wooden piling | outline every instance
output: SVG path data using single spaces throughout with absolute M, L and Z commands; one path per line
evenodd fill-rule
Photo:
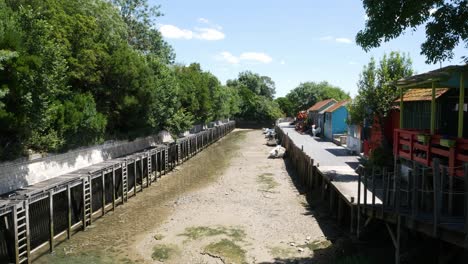
M 106 195 L 105 180 L 105 172 L 104 170 L 101 174 L 102 190 L 102 196 L 101 194 L 102 202 L 102 206 L 101 211 L 103 217 L 105 214 Z
M 440 210 L 439 209 L 440 206 L 439 201 L 439 194 L 440 186 L 439 188 L 440 180 L 440 162 L 438 158 L 434 158 L 433 161 L 433 234 L 436 238 L 438 234 L 438 224 L 440 215 L 439 214 Z
M 70 239 L 71 237 L 72 218 L 72 211 L 71 192 L 71 188 L 69 184 L 67 186 L 67 239 Z
M 49 251 L 51 254 L 54 250 L 54 221 L 53 216 L 54 218 L 53 203 L 53 190 L 50 190 L 49 193 L 49 235 Z

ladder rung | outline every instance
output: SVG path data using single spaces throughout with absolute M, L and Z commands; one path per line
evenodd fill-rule
M 22 252 L 17 256 L 21 257 L 19 258 L 24 257 L 23 259 L 27 259 L 27 258 L 23 256 L 28 253 L 26 252 L 28 251 L 24 251 Z M 20 262 L 21 264 L 21 261 Z
M 18 240 L 18 244 L 19 244 L 27 239 L 27 238 L 25 235 L 24 237 Z
M 26 226 L 26 223 L 24 223 L 22 224 L 17 226 L 17 230 L 18 229 L 22 228 Z
M 26 244 L 24 244 L 20 246 L 19 245 L 18 250 L 20 250 L 24 248 L 28 245 Z
M 26 219 L 26 216 L 22 216 L 22 217 L 17 218 L 17 222 L 21 221 Z
M 25 234 L 26 234 L 26 230 L 25 230 L 18 232 L 18 236 Z

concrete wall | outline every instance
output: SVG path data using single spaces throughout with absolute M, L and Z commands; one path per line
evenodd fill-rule
M 29 161 L 27 160 L 22 160 L 10 162 L 0 163 L 0 195 L 44 180 L 56 177 L 60 175 L 110 159 L 130 154 L 157 144 L 159 142 L 157 136 L 151 136 L 153 137 L 141 138 L 130 142 L 126 141 L 115 141 L 92 147 L 74 150 L 63 154 L 53 155 Z

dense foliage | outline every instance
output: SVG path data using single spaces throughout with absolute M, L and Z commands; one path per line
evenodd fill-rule
M 368 0 L 363 0 L 364 7 L 368 18 L 365 29 L 359 32 L 356 37 L 356 42 L 366 50 L 380 46 L 382 41 L 388 41 L 401 35 L 407 28 L 414 29 L 418 26 L 426 23 L 426 40 L 421 47 L 421 54 L 425 55 L 428 63 L 433 63 L 442 61 L 453 58 L 453 49 L 460 43 L 464 43 L 466 49 L 468 46 L 468 0 L 423 0 L 419 1 L 409 0 L 380 1 Z M 465 61 L 468 62 L 468 57 L 464 57 Z
M 338 101 L 350 98 L 348 94 L 344 92 L 341 88 L 334 86 L 325 81 L 319 83 L 313 82 L 308 82 L 302 83 L 297 87 L 292 90 L 283 98 L 277 98 L 276 100 L 279 104 L 283 112 L 288 114 L 288 116 L 295 116 L 298 112 L 302 110 L 306 110 L 319 101 L 332 98 Z
M 99 143 L 108 138 L 131 138 L 157 132 L 161 129 L 167 129 L 176 134 L 192 126 L 194 122 L 203 123 L 232 116 L 240 111 L 240 93 L 232 87 L 222 86 L 215 76 L 202 70 L 198 64 L 187 66 L 174 65 L 175 54 L 156 28 L 154 19 L 161 15 L 157 7 L 149 7 L 146 0 L 90 0 L 68 1 L 46 0 L 0 0 L 0 159 L 11 159 L 25 154 L 29 151 L 38 152 L 60 151 L 79 146 Z
M 239 75 L 237 79 L 227 81 L 227 86 L 235 91 L 238 94 L 239 110 L 235 117 L 247 120 L 271 121 L 283 116 L 283 113 L 276 102 L 273 99 L 276 90 L 274 82 L 268 76 L 261 76 L 251 72 L 248 71 L 239 73 Z
M 394 81 L 406 77 L 411 76 L 413 72 L 411 59 L 407 55 L 396 52 L 392 52 L 388 55 L 384 55 L 378 64 L 372 57 L 370 61 L 363 69 L 358 82 L 358 94 L 355 98 L 352 103 L 348 105 L 349 111 L 350 122 L 356 124 L 361 124 L 365 120 L 376 120 L 379 124 L 382 131 L 382 137 L 386 136 L 383 130 L 387 118 L 390 111 L 395 105 L 394 101 L 398 98 L 399 92 L 397 88 L 394 84 Z M 382 143 L 384 148 L 387 141 L 383 137 Z

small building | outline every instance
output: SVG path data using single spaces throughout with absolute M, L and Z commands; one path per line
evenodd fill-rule
M 340 134 L 345 134 L 347 127 L 348 110 L 347 110 L 346 106 L 349 100 L 344 100 L 337 103 L 325 110 L 324 117 L 324 137 L 330 140 L 333 140 L 333 135 Z
M 468 115 L 465 91 L 468 87 L 468 82 L 464 81 L 468 73 L 468 65 L 461 66 L 450 66 L 422 74 L 399 80 L 396 84 L 400 90 L 401 95 L 399 100 L 400 106 L 400 129 L 394 129 L 394 139 L 393 150 L 395 157 L 420 164 L 429 167 L 433 167 L 435 159 L 448 170 L 449 175 L 463 176 L 463 165 L 468 162 L 468 131 L 465 126 L 468 122 Z M 411 89 L 404 93 L 403 89 Z
M 329 108 L 338 102 L 334 99 L 326 99 L 328 100 L 323 100 L 318 102 L 308 109 L 308 118 L 309 124 L 317 126 L 315 127 L 317 128 L 321 128 L 322 132 L 324 128 L 324 112 Z

